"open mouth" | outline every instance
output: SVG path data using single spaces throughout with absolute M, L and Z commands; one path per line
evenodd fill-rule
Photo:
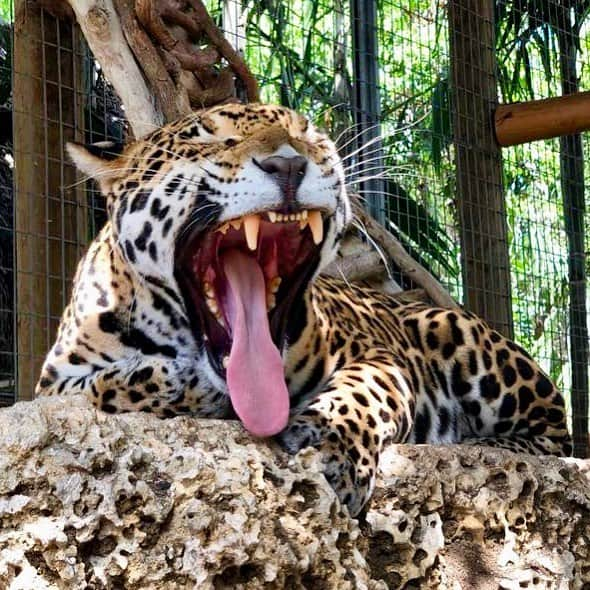
M 281 431 L 287 423 L 289 411 L 289 398 L 280 351 L 283 345 L 294 305 L 298 302 L 317 267 L 324 233 L 324 222 L 320 210 L 304 210 L 297 213 L 268 211 L 228 221 L 209 231 L 196 229 L 181 236 L 177 244 L 175 274 L 183 294 L 193 329 L 202 336 L 211 364 L 219 375 L 226 379 L 233 407 L 247 429 L 256 436 L 269 436 Z

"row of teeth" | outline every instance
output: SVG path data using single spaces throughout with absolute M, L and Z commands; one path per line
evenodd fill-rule
M 206 303 L 208 308 L 217 320 L 221 323 L 222 321 L 222 315 L 217 302 L 213 285 L 209 282 L 205 282 L 203 288 L 205 295 Z M 266 286 L 266 301 L 267 311 L 271 310 L 275 307 L 276 301 L 276 293 L 278 290 L 282 280 L 278 275 L 269 281 Z
M 298 213 L 283 214 L 272 211 L 266 213 L 268 220 L 272 223 L 285 223 L 299 221 L 299 226 L 301 231 L 309 224 L 314 243 L 319 246 L 323 238 L 323 224 L 320 210 L 304 210 Z M 215 230 L 225 235 L 229 229 L 230 226 L 239 231 L 243 225 L 247 244 L 250 251 L 255 251 L 257 248 L 261 216 L 257 214 L 252 214 L 227 222 Z
M 283 214 L 272 211 L 266 213 L 268 220 L 272 223 L 287 223 L 299 221 L 299 225 L 301 232 L 309 225 L 314 243 L 319 246 L 323 238 L 323 224 L 321 212 L 317 210 L 304 210 L 298 213 Z M 220 226 L 216 231 L 225 235 L 231 227 L 239 231 L 243 226 L 248 247 L 252 252 L 257 249 L 258 240 L 261 218 L 259 214 L 251 214 L 238 219 L 232 220 Z M 216 299 L 213 285 L 205 281 L 204 288 L 206 303 L 209 310 L 219 322 L 223 324 L 223 318 Z M 268 282 L 266 288 L 266 301 L 267 311 L 271 311 L 276 306 L 276 295 L 281 283 L 282 278 L 277 276 Z M 228 357 L 224 356 L 223 365 L 226 369 L 228 362 Z

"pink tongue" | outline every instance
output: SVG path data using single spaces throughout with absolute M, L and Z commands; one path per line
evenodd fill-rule
M 256 259 L 236 250 L 229 250 L 222 256 L 222 265 L 228 284 L 227 293 L 222 304 L 224 313 L 230 327 L 232 344 L 226 371 L 228 388 L 233 407 L 247 430 L 256 436 L 265 437 L 276 434 L 285 428 L 289 414 L 289 395 L 285 381 L 281 356 L 271 338 L 266 308 L 266 292 L 263 272 Z

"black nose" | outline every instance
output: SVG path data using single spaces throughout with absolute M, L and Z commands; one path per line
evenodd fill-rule
M 300 179 L 299 183 L 304 176 L 307 163 L 307 159 L 302 156 L 287 157 L 279 156 L 272 156 L 257 163 L 261 169 L 270 174 L 277 177 L 277 179 L 285 178 L 290 179 L 291 177 Z
M 281 189 L 288 204 L 295 199 L 295 194 L 305 175 L 307 164 L 307 159 L 302 156 L 287 157 L 279 156 L 273 156 L 260 161 L 254 160 L 255 163 L 264 171 L 273 177 Z

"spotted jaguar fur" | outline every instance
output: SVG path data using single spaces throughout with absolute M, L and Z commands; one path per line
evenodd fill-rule
M 64 312 L 55 344 L 47 356 L 36 391 L 39 395 L 86 393 L 96 406 L 109 413 L 138 410 L 168 417 L 183 414 L 219 418 L 236 417 L 256 436 L 275 436 L 291 453 L 311 444 L 324 454 L 326 475 L 353 515 L 359 512 L 370 496 L 381 451 L 390 442 L 482 442 L 519 451 L 567 455 L 571 452 L 562 396 L 526 352 L 468 312 L 402 304 L 380 292 L 317 275 L 332 260 L 351 215 L 342 165 L 333 143 L 300 115 L 281 107 L 228 105 L 197 113 L 162 128 L 116 153 L 115 146 L 69 146 L 69 153 L 81 171 L 96 179 L 107 199 L 109 220 L 79 264 L 70 302 Z

